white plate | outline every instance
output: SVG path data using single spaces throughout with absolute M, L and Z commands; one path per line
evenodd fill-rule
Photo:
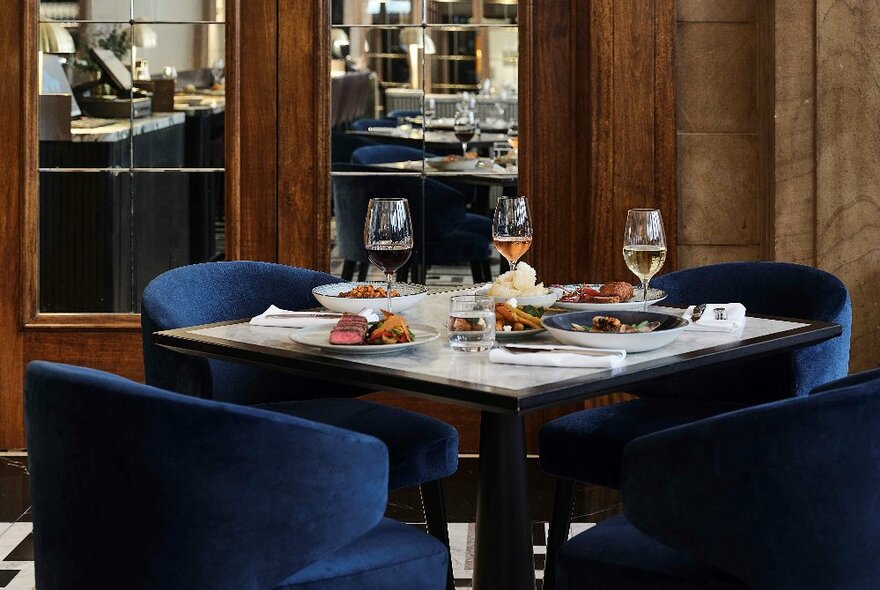
M 577 303 L 557 301 L 555 307 L 580 311 L 597 311 L 630 310 L 632 311 L 641 310 L 643 305 L 642 298 L 642 287 L 634 287 L 634 295 L 632 299 L 626 302 L 618 303 Z M 648 292 L 648 306 L 653 305 L 665 299 L 668 295 L 665 291 L 649 287 Z M 598 290 L 602 287 L 602 284 L 568 284 L 561 287 L 566 291 L 571 291 L 578 287 L 585 286 Z
M 297 330 L 291 333 L 290 337 L 293 341 L 307 346 L 319 348 L 323 351 L 356 354 L 379 354 L 395 352 L 427 343 L 439 337 L 439 331 L 426 325 L 410 324 L 409 327 L 415 337 L 414 341 L 405 343 L 380 345 L 334 345 L 329 342 L 329 336 L 333 326 L 319 326 Z
M 545 308 L 553 306 L 562 293 L 561 289 L 551 288 L 547 288 L 545 295 L 529 296 L 503 297 L 492 296 L 497 303 L 504 303 L 512 299 L 516 299 L 516 306 L 520 307 L 528 305 L 536 307 L 543 307 Z M 476 293 L 487 296 L 491 284 L 481 287 Z
M 652 332 L 642 333 L 597 333 L 574 331 L 570 324 L 575 323 L 584 326 L 591 326 L 593 316 L 601 315 L 605 312 L 585 312 L 560 313 L 542 319 L 542 324 L 552 336 L 562 343 L 589 348 L 626 350 L 629 354 L 657 349 L 670 343 L 679 337 L 689 322 L 677 316 L 650 312 L 632 311 L 620 311 L 608 314 L 626 323 L 637 323 L 644 320 L 662 322 L 660 327 Z
M 377 312 L 388 307 L 387 297 L 367 299 L 363 298 L 350 298 L 338 297 L 340 293 L 347 292 L 360 285 L 373 285 L 377 287 L 386 288 L 386 282 L 345 282 L 321 285 L 313 289 L 312 293 L 322 306 L 333 311 L 340 312 L 357 313 L 365 308 L 371 308 Z M 427 295 L 427 288 L 423 285 L 400 283 L 392 283 L 392 291 L 396 290 L 401 294 L 391 299 L 392 312 L 399 313 L 407 310 L 419 303 Z
M 438 170 L 445 171 L 468 171 L 476 169 L 480 163 L 480 158 L 461 158 L 450 161 L 443 157 L 437 157 L 435 158 L 427 158 L 426 163 L 430 166 Z

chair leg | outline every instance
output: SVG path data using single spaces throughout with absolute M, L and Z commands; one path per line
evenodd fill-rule
M 350 281 L 353 279 L 356 263 L 355 261 L 349 260 L 344 260 L 342 269 L 341 273 L 341 277 L 343 280 Z
M 491 259 L 487 259 L 481 263 L 483 271 L 483 275 L 482 282 L 491 282 L 492 280 L 491 263 Z
M 445 545 L 448 551 L 450 546 L 448 532 L 448 526 L 441 480 L 430 481 L 419 485 L 425 515 L 428 533 L 435 537 Z M 453 575 L 451 553 L 448 562 L 447 581 L 446 586 L 447 590 L 454 590 L 454 579 Z
M 479 284 L 483 282 L 483 269 L 481 261 L 472 261 L 470 264 L 472 275 L 472 279 L 475 284 Z
M 561 545 L 567 540 L 570 528 L 575 486 L 575 481 L 557 477 L 556 482 L 552 515 L 548 535 L 545 562 L 543 590 L 555 590 L 556 574 L 556 563 L 557 553 Z
M 362 282 L 366 281 L 367 275 L 369 268 L 370 264 L 367 262 L 358 262 L 358 282 Z

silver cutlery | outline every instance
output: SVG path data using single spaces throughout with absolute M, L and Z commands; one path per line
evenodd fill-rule
M 343 314 L 342 313 L 328 312 L 290 312 L 286 313 L 272 314 L 265 316 L 268 319 L 286 319 L 309 318 L 341 318 Z
M 598 351 L 586 349 L 575 349 L 557 346 L 541 347 L 525 345 L 517 345 L 513 344 L 501 345 L 499 343 L 498 347 L 514 354 L 532 353 L 539 352 L 561 352 L 587 356 L 596 357 L 614 356 L 617 353 L 606 351 Z

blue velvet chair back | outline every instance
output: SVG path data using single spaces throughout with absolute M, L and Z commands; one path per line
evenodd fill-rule
M 379 119 L 361 118 L 363 119 L 358 119 L 352 122 L 350 128 L 355 131 L 368 131 L 370 127 L 396 127 L 396 120 L 386 119 Z
M 312 287 L 341 281 L 337 278 L 321 272 L 270 263 L 250 261 L 229 261 L 198 264 L 173 269 L 160 275 L 148 284 L 143 294 L 141 319 L 146 383 L 160 388 L 221 401 L 251 404 L 364 393 L 335 386 L 329 388 L 320 382 L 272 370 L 181 354 L 158 346 L 153 341 L 152 332 L 190 326 L 252 317 L 264 312 L 271 304 L 290 310 L 314 307 L 318 305 L 311 293 Z
M 353 154 L 358 148 L 377 145 L 376 141 L 369 138 L 343 133 L 333 130 L 331 133 L 331 161 L 335 163 L 340 162 L 346 163 L 350 162 Z
M 734 412 L 636 439 L 624 449 L 623 492 L 625 515 L 635 526 L 661 542 L 722 569 L 744 581 L 750 588 L 779 590 L 880 588 L 880 519 L 876 518 L 880 485 L 880 370 L 833 384 L 835 388 L 804 398 L 791 399 Z
M 334 170 L 369 173 L 369 176 L 334 176 L 332 180 L 334 208 L 336 218 L 337 242 L 342 259 L 363 262 L 367 261 L 363 238 L 363 230 L 369 198 L 408 198 L 413 224 L 415 243 L 412 260 L 423 256 L 423 240 L 431 241 L 455 229 L 466 220 L 466 200 L 461 193 L 441 183 L 428 179 L 424 181 L 424 200 L 422 196 L 422 179 L 417 177 L 406 177 L 377 174 L 375 168 L 354 164 L 334 164 Z
M 387 114 L 387 118 L 395 120 L 401 117 L 417 117 L 422 115 L 422 112 L 419 110 L 397 109 L 392 111 Z
M 379 439 L 276 413 L 181 396 L 91 369 L 36 362 L 27 367 L 25 405 L 35 536 L 36 583 L 41 590 L 91 590 L 97 588 L 124 588 L 137 590 L 210 588 L 214 590 L 269 589 L 293 573 L 364 534 L 380 521 L 387 502 L 388 452 Z
M 844 328 L 842 335 L 826 342 L 784 354 L 775 355 L 735 366 L 696 371 L 677 377 L 660 380 L 637 392 L 644 395 L 699 397 L 748 403 L 765 402 L 792 396 L 805 395 L 816 386 L 846 375 L 848 371 L 852 312 L 848 291 L 841 281 L 829 273 L 806 266 L 777 262 L 738 262 L 713 265 L 678 271 L 657 277 L 651 284 L 670 293 L 664 303 L 684 304 L 741 302 L 745 305 L 749 313 L 808 319 L 838 323 Z
M 368 146 L 357 149 L 352 153 L 351 160 L 352 164 L 371 165 L 413 160 L 420 161 L 425 157 L 433 157 L 433 154 L 426 153 L 419 149 L 403 146 L 383 144 L 383 145 Z

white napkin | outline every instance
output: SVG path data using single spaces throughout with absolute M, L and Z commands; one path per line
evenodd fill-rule
M 338 320 L 338 318 L 307 317 L 269 318 L 265 316 L 289 313 L 291 312 L 279 308 L 274 305 L 271 305 L 266 311 L 250 320 L 249 325 L 268 327 L 284 327 L 299 328 L 326 325 L 334 325 Z M 378 321 L 379 317 L 372 310 L 368 308 L 363 310 L 358 314 L 367 318 L 368 322 Z
M 704 312 L 700 318 L 694 323 L 691 319 L 695 306 L 691 306 L 683 313 L 683 317 L 692 323 L 684 329 L 695 331 L 736 332 L 742 329 L 745 323 L 746 315 L 746 309 L 741 303 L 715 304 L 708 303 Z M 715 319 L 715 308 L 724 308 L 726 319 L 722 320 Z
M 529 348 L 546 348 L 548 352 L 531 352 L 525 351 L 513 353 L 503 348 L 493 348 L 489 355 L 489 361 L 493 363 L 574 368 L 615 368 L 622 364 L 627 354 L 624 350 L 598 349 L 586 349 L 575 346 L 545 345 L 530 345 Z M 582 350 L 589 350 L 593 352 L 602 352 L 607 354 L 603 356 L 590 356 L 564 352 L 567 350 L 575 351 Z

